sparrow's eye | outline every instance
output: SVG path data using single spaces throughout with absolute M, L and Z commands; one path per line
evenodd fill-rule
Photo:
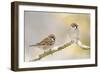
M 54 36 L 52 39 L 55 40 Z
M 55 38 L 53 37 L 50 38 L 53 40 L 55 40 Z
M 73 28 L 77 28 L 79 26 L 75 23 L 73 23 L 71 25 Z

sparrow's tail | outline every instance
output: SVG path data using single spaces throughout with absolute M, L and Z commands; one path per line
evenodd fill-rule
M 36 44 L 34 45 L 29 45 L 29 47 L 33 47 L 38 45 Z

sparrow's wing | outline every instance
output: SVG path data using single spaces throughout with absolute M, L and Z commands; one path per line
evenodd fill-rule
M 50 39 L 49 37 L 44 39 L 39 43 L 36 44 L 39 45 L 41 46 L 42 45 L 53 45 L 54 44 L 51 38 Z

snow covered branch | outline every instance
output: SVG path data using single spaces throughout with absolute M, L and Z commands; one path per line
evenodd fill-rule
M 39 57 L 35 59 L 30 61 L 30 62 L 35 61 L 41 60 L 41 59 L 45 57 L 53 54 L 54 53 L 62 50 L 74 43 L 76 42 L 71 42 L 73 41 L 70 42 L 65 44 L 59 47 L 55 50 L 48 51 L 44 53 L 39 55 Z M 81 48 L 84 49 L 89 49 L 90 47 L 82 44 L 79 40 L 76 44 Z

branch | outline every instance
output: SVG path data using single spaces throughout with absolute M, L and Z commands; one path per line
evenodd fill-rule
M 80 48 L 85 49 L 86 49 L 86 50 L 90 48 L 89 46 L 82 44 L 80 40 L 76 43 Z
M 71 45 L 73 42 L 72 41 L 70 42 L 63 45 L 64 46 L 59 47 L 55 50 L 48 51 L 44 53 L 39 55 L 39 56 L 40 57 L 33 60 L 29 60 L 32 61 L 37 61 L 47 56 L 52 54 L 65 48 Z
M 62 46 L 59 47 L 55 50 L 51 50 L 39 55 L 39 57 L 33 60 L 29 60 L 32 62 L 32 61 L 36 61 L 40 60 L 45 57 L 49 55 L 52 55 L 54 53 L 64 49 L 65 48 L 69 46 L 74 43 L 74 41 L 70 41 L 72 42 L 67 43 Z M 87 46 L 82 44 L 79 40 L 76 44 L 81 48 L 83 49 L 87 49 L 86 50 L 90 48 L 90 47 Z

